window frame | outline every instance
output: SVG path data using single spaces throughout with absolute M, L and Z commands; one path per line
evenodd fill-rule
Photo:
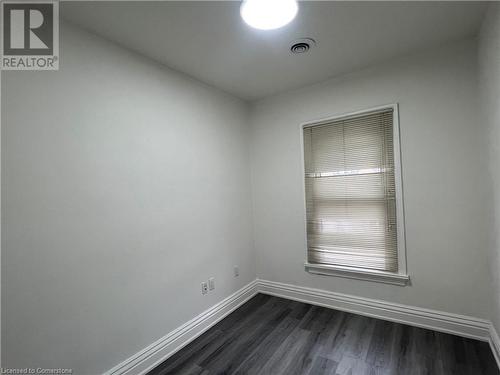
M 346 113 L 336 114 L 328 117 L 310 121 L 300 124 L 300 138 L 302 158 L 302 184 L 303 210 L 305 237 L 305 261 L 304 265 L 306 271 L 313 274 L 335 276 L 405 286 L 410 283 L 407 266 L 405 224 L 401 153 L 400 140 L 399 109 L 398 103 L 394 103 Z M 330 122 L 354 117 L 367 115 L 371 113 L 380 111 L 387 109 L 392 109 L 393 113 L 393 136 L 395 179 L 397 240 L 398 272 L 392 272 L 350 267 L 330 265 L 308 263 L 307 229 L 306 202 L 305 171 L 304 137 L 303 133 L 305 128 L 326 124 Z

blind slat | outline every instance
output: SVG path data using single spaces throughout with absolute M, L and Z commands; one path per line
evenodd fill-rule
M 393 139 L 393 114 L 391 109 L 308 127 L 304 129 L 305 176 L 307 217 L 308 262 L 312 263 L 336 265 L 396 272 L 398 263 L 397 250 L 395 189 Z

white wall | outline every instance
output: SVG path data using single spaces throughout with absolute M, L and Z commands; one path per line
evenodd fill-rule
M 500 4 L 492 3 L 489 8 L 482 26 L 479 41 L 479 64 L 482 112 L 483 117 L 488 127 L 489 151 L 489 167 L 493 198 L 490 205 L 492 217 L 491 230 L 490 256 L 489 260 L 491 273 L 493 299 L 491 316 L 498 332 L 500 332 Z
M 61 70 L 57 72 L 2 72 L 2 343 L 4 367 L 71 367 L 77 375 L 102 373 L 254 279 L 261 278 L 482 317 L 491 318 L 487 256 L 490 208 L 485 133 L 479 119 L 476 42 L 471 40 L 408 57 L 350 75 L 255 103 L 250 113 L 245 103 L 66 24 L 61 31 Z M 305 236 L 299 124 L 306 121 L 394 102 L 400 105 L 408 264 L 412 285 L 403 287 L 309 274 L 304 271 Z M 498 191 L 500 174 L 494 168 L 500 157 L 494 139 L 498 139 L 498 53 L 498 8 L 482 33 L 482 65 L 485 83 L 491 127 L 492 173 Z M 201 297 L 199 283 L 211 276 L 217 277 L 217 292 Z M 236 280 L 232 275 L 233 264 L 240 264 L 241 276 Z M 492 262 L 493 275 L 498 274 L 498 252 Z M 497 300 L 493 312 L 498 318 L 498 275 L 495 280 Z M 254 240 L 252 238 L 251 192 L 253 196 Z M 249 143 L 251 150 L 252 184 L 249 178 Z M 257 258 L 257 272 L 253 249 L 254 241 Z M 500 195 L 494 204 L 500 209 Z
M 485 214 L 487 205 L 486 160 L 484 131 L 478 120 L 476 41 L 470 40 L 385 64 L 348 76 L 260 101 L 254 105 L 252 119 L 252 174 L 257 272 L 260 278 L 452 312 L 487 318 L 489 294 L 486 255 L 488 220 Z M 399 103 L 408 264 L 412 286 L 402 287 L 349 279 L 308 274 L 304 269 L 305 241 L 303 182 L 299 125 L 303 122 L 395 102 Z
M 95 375 L 109 369 L 243 286 L 255 278 L 251 215 L 247 115 L 248 107 L 240 101 L 82 31 L 63 24 L 61 32 L 61 70 L 54 72 L 2 72 L 2 99 L 2 247 L 3 367 L 69 367 L 79 374 Z M 211 276 L 217 277 L 217 291 L 201 296 L 200 282 Z M 234 279 L 233 264 L 240 264 L 240 278 Z

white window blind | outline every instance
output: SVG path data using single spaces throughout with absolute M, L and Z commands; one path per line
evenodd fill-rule
M 393 131 L 393 109 L 385 109 L 375 112 L 341 119 L 304 128 L 305 185 L 306 189 L 308 259 L 309 264 L 330 265 L 393 272 L 398 272 L 398 263 Z

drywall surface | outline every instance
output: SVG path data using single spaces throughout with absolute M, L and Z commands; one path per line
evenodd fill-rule
M 255 259 L 253 254 L 248 139 L 248 108 L 245 103 L 68 25 L 61 25 L 61 70 L 52 72 L 3 72 L 2 93 L 2 245 L 3 367 L 74 368 L 74 374 L 95 375 L 104 372 L 255 279 Z M 216 277 L 216 290 L 202 297 L 200 283 L 212 276 Z M 240 265 L 240 278 L 233 278 L 233 267 Z
M 490 264 L 492 287 L 492 320 L 498 332 L 500 332 L 500 168 L 500 42 L 500 4 L 492 3 L 487 12 L 479 37 L 479 64 L 482 112 L 484 120 L 488 127 L 487 137 L 489 141 L 489 157 L 490 163 L 489 168 L 492 185 L 493 199 L 489 202 L 492 216 L 491 229 L 492 233 L 490 247 Z
M 478 98 L 476 41 L 469 40 L 395 61 L 324 83 L 256 102 L 252 114 L 252 175 L 257 273 L 260 278 L 356 295 L 479 317 L 489 318 L 487 283 L 488 279 L 486 252 L 488 229 L 487 208 L 486 159 L 484 129 L 478 121 Z M 337 277 L 313 275 L 304 271 L 306 245 L 303 177 L 300 134 L 300 123 L 384 105 L 389 103 L 399 103 L 406 232 L 407 262 L 412 286 L 403 287 Z

